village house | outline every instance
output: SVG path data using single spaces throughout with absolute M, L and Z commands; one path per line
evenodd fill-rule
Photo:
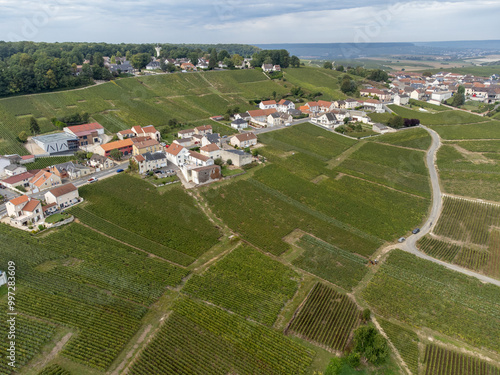
M 277 104 L 276 108 L 277 108 L 278 111 L 283 112 L 287 112 L 290 110 L 295 109 L 295 104 L 289 100 L 281 99 Z
M 11 223 L 21 226 L 28 226 L 32 224 L 38 224 L 43 223 L 44 219 L 42 207 L 41 203 L 38 199 L 31 198 L 25 195 L 23 195 L 9 201 L 5 204 L 7 212 L 7 214 L 11 219 Z
M 196 67 L 190 62 L 185 62 L 181 64 L 180 63 L 180 68 L 187 71 L 190 70 L 196 70 Z
M 423 91 L 419 89 L 414 89 L 410 94 L 410 98 L 416 100 L 421 100 L 423 99 L 425 94 L 424 93 Z
M 139 126 L 135 126 L 130 129 L 123 130 L 117 133 L 118 138 L 121 140 L 128 138 L 143 137 L 150 139 L 157 140 L 158 142 L 161 140 L 161 136 L 160 132 L 156 130 L 156 129 L 153 125 L 149 125 L 144 127 Z
M 201 126 L 194 128 L 194 130 L 195 134 L 202 135 L 202 136 L 213 133 L 213 130 L 211 125 L 203 125 L 205 126 Z
M 264 110 L 260 109 L 256 110 L 252 110 L 248 111 L 248 115 L 249 114 L 251 118 L 251 122 L 252 122 L 258 125 L 265 126 L 267 123 L 267 117 L 272 113 L 277 112 L 276 108 L 270 108 Z
M 267 126 L 270 127 L 279 126 L 283 125 L 283 121 L 281 117 L 279 112 L 276 112 L 269 114 L 267 118 Z
M 263 110 L 273 108 L 277 108 L 277 104 L 275 100 L 264 100 L 259 103 L 259 108 Z
M 98 123 L 90 123 L 86 124 L 64 127 L 63 131 L 69 135 L 77 138 L 79 143 L 79 147 L 96 144 L 101 142 L 100 136 L 104 135 L 104 128 Z
M 64 178 L 68 178 L 72 180 L 85 176 L 91 173 L 91 169 L 88 167 L 80 164 L 76 164 L 71 161 L 70 162 L 62 163 L 52 166 L 49 169 L 50 172 L 62 179 Z
M 97 170 L 95 172 L 108 169 L 114 166 L 114 162 L 109 158 L 102 156 L 98 154 L 93 154 L 89 161 L 89 165 Z
M 62 184 L 62 179 L 58 176 L 48 171 L 42 169 L 33 176 L 29 182 L 30 189 L 34 193 Z
M 247 128 L 248 126 L 248 122 L 245 120 L 241 118 L 238 118 L 231 122 L 231 127 L 238 130 Z
M 200 153 L 203 155 L 215 160 L 216 159 L 221 157 L 221 151 L 220 147 L 216 144 L 208 144 L 200 148 Z
M 214 164 L 214 160 L 209 157 L 195 151 L 189 151 L 188 160 L 191 163 L 197 166 L 205 166 L 212 165 Z
M 202 147 L 207 145 L 210 144 L 215 144 L 219 146 L 221 146 L 221 138 L 219 133 L 214 133 L 210 134 L 211 133 L 204 135 L 202 139 L 201 140 L 201 145 Z
M 19 175 L 19 174 L 27 172 L 27 168 L 25 166 L 17 164 L 11 164 L 4 167 L 4 174 L 7 176 L 12 176 Z
M 187 148 L 191 147 L 196 145 L 196 139 L 193 137 L 187 137 L 189 138 L 184 138 L 176 139 L 172 142 L 174 143 Z
M 399 105 L 408 105 L 409 103 L 409 96 L 404 94 L 396 94 L 394 97 L 394 104 Z
M 72 206 L 80 201 L 79 196 L 78 188 L 71 183 L 69 183 L 52 189 L 44 194 L 46 203 L 50 204 L 55 203 L 56 209 L 61 209 Z
M 264 72 L 269 72 L 273 71 L 273 65 L 271 64 L 263 64 L 261 67 Z
M 333 109 L 335 108 L 333 102 L 329 101 L 320 100 L 318 101 L 317 101 L 319 108 L 319 112 L 329 112 Z
M 168 161 L 169 161 L 178 166 L 182 166 L 182 165 L 186 164 L 187 161 L 189 156 L 189 152 L 187 149 L 180 145 L 173 143 L 166 149 L 166 154 Z
M 373 97 L 373 98 L 377 97 L 380 101 L 385 102 L 387 102 L 391 100 L 391 93 L 385 90 L 381 90 L 376 88 L 366 88 L 364 89 L 360 89 L 359 91 L 361 96 L 368 97 Z
M 2 184 L 9 188 L 24 187 L 22 188 L 29 187 L 29 181 L 33 178 L 34 174 L 29 172 L 25 172 L 20 174 L 19 174 L 2 180 Z
M 256 145 L 257 143 L 257 136 L 253 133 L 249 132 L 251 133 L 245 133 L 234 135 L 234 136 L 230 138 L 230 144 L 237 147 L 242 148 L 250 147 Z
M 187 138 L 191 137 L 195 134 L 195 130 L 193 129 L 186 129 L 184 130 L 180 130 L 178 133 L 178 138 Z
M 329 128 L 334 127 L 334 125 L 338 124 L 338 122 L 337 118 L 334 113 L 330 112 L 329 112 L 321 114 L 317 117 L 312 119 L 311 121 L 318 124 Z
M 137 155 L 133 156 L 133 158 L 137 164 L 139 173 L 143 174 L 157 169 L 162 168 L 167 166 L 167 156 L 166 152 L 160 151 L 154 153 L 148 152 L 141 155 Z
M 132 153 L 133 149 L 134 142 L 129 138 L 121 140 L 107 143 L 99 146 L 95 149 L 95 153 L 96 153 L 102 156 L 108 157 L 116 150 L 120 152 L 121 154 L 126 156 Z
M 154 152 L 161 151 L 162 147 L 159 142 L 155 139 L 147 139 L 147 140 L 139 142 L 135 142 L 133 143 L 132 154 L 134 155 L 138 155 L 143 154 L 147 152 Z
M 379 100 L 373 99 L 360 99 L 359 101 L 360 105 L 362 105 L 365 110 L 369 110 L 374 111 L 377 113 L 381 113 L 385 112 L 383 108 L 383 102 L 382 104 Z
M 349 109 L 353 109 L 360 105 L 360 103 L 355 99 L 348 98 L 343 101 L 344 107 L 340 107 L 342 108 Z

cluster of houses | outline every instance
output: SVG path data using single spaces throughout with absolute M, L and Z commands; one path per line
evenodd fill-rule
M 206 183 L 222 178 L 221 167 L 215 164 L 215 160 L 220 158 L 227 163 L 229 159 L 234 166 L 242 166 L 252 162 L 252 155 L 240 149 L 257 145 L 257 137 L 252 133 L 238 134 L 229 139 L 229 145 L 226 138 L 222 138 L 220 134 L 214 133 L 211 125 L 205 125 L 190 129 L 180 130 L 177 137 L 170 146 L 154 151 L 150 151 L 143 153 L 134 153 L 132 159 L 138 166 L 139 173 L 146 173 L 166 166 L 170 162 L 178 167 L 186 180 L 198 184 Z M 199 151 L 192 150 L 194 148 L 199 149 Z M 239 148 L 229 147 L 231 145 Z
M 345 118 L 349 118 L 350 121 L 368 123 L 369 119 L 365 111 L 369 111 L 384 112 L 383 104 L 373 99 L 349 99 L 334 101 L 325 101 L 321 100 L 308 102 L 301 106 L 297 109 L 292 101 L 283 99 L 278 102 L 274 100 L 267 100 L 260 102 L 259 109 L 252 110 L 242 113 L 236 113 L 230 127 L 241 130 L 250 126 L 258 128 L 267 127 L 286 126 L 290 124 L 295 117 L 305 114 L 309 117 L 311 121 L 329 128 L 334 128 L 343 124 Z
M 22 156 L 16 155 L 0 156 L 0 183 L 7 188 L 14 189 L 19 188 L 23 191 L 28 191 L 31 193 L 37 193 L 63 184 L 63 180 L 75 180 L 90 175 L 95 172 L 108 169 L 114 166 L 114 162 L 109 158 L 94 154 L 89 160 L 87 165 L 81 164 L 71 161 L 57 164 L 41 169 L 35 169 L 27 170 L 26 164 L 36 161 L 34 155 Z
M 66 208 L 72 206 L 80 201 L 78 189 L 75 185 L 70 183 L 56 187 L 50 190 L 44 194 L 44 202 L 27 195 L 22 195 L 9 201 L 5 204 L 8 218 L 7 221 L 12 225 L 22 227 L 26 227 L 43 224 L 46 217 Z
M 392 81 L 390 85 L 395 104 L 396 104 L 396 96 L 418 100 L 428 101 L 431 103 L 439 105 L 444 100 L 451 98 L 458 90 L 459 86 L 465 87 L 465 95 L 467 100 L 479 101 L 486 103 L 492 103 L 500 101 L 500 83 L 498 75 L 493 75 L 489 77 L 476 77 L 472 75 L 464 75 L 456 73 L 444 72 L 437 73 L 429 77 L 424 77 L 421 73 L 415 72 L 398 72 L 390 74 Z

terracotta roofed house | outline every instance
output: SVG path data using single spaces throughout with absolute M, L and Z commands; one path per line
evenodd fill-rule
M 101 145 L 96 148 L 95 152 L 99 155 L 109 157 L 112 151 L 116 150 L 120 151 L 123 155 L 128 155 L 132 153 L 133 145 L 134 142 L 129 138 L 121 140 L 112 142 Z
M 8 216 L 11 218 L 11 222 L 17 225 L 27 226 L 31 223 L 43 222 L 43 211 L 41 203 L 39 200 L 24 195 L 10 200 L 5 204 Z
M 231 136 L 230 143 L 234 146 L 238 146 L 236 147 L 244 148 L 252 146 L 257 144 L 257 136 L 253 133 L 249 132 L 249 133 L 238 134 L 232 137 Z
M 50 188 L 57 185 L 60 185 L 62 181 L 60 177 L 48 171 L 42 169 L 34 175 L 29 184 L 32 191 L 36 192 Z
M 174 143 L 172 143 L 166 150 L 167 160 L 171 161 L 174 165 L 180 166 L 185 164 L 189 156 L 189 151 L 184 147 L 178 144 Z
M 45 194 L 45 201 L 50 204 L 55 203 L 58 208 L 62 208 L 71 206 L 75 204 L 79 201 L 79 197 L 78 188 L 74 184 L 70 183 L 52 189 Z

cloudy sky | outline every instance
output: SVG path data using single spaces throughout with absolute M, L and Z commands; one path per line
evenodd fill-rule
M 299 43 L 431 41 L 500 39 L 500 0 L 439 1 L 424 1 L 340 0 L 336 1 L 300 0 L 277 1 L 259 0 L 194 0 L 188 1 L 166 0 L 90 0 L 84 1 L 66 0 L 0 0 L 0 40 L 14 41 L 21 40 L 46 41 L 132 42 L 189 43 Z

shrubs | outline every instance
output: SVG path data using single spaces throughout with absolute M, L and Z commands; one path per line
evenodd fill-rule
M 370 325 L 368 326 L 360 326 L 354 333 L 354 347 L 353 352 L 363 356 L 371 363 L 375 365 L 383 364 L 386 360 L 389 354 L 389 350 L 386 339 L 378 332 L 374 326 Z M 352 360 L 355 360 L 353 356 Z

